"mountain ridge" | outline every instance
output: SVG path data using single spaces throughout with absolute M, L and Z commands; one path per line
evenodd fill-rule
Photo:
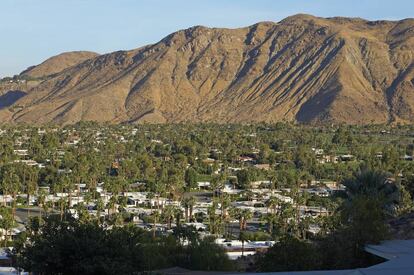
M 311 123 L 344 123 L 357 124 L 397 122 L 410 123 L 414 121 L 414 19 L 395 21 L 368 21 L 363 19 L 338 17 L 322 18 L 309 15 L 293 15 L 279 22 L 260 22 L 251 26 L 234 29 L 212 28 L 197 26 L 172 33 L 156 43 L 128 51 L 119 51 L 90 58 L 52 75 L 16 102 L 17 110 L 0 110 L 0 119 L 4 122 L 56 123 L 65 124 L 86 120 L 116 123 L 213 122 L 260 122 L 293 121 Z
M 32 78 L 40 78 L 50 76 L 61 72 L 65 69 L 71 67 L 80 63 L 84 61 L 95 57 L 100 55 L 94 52 L 84 51 L 72 51 L 70 52 L 65 52 L 49 58 L 41 63 L 37 65 L 32 66 L 20 73 L 20 76 L 24 76 Z

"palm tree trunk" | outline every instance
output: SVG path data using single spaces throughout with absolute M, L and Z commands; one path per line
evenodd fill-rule
M 16 195 L 17 194 L 13 193 L 13 202 L 12 206 L 13 204 L 12 209 L 13 221 L 14 221 L 16 213 Z
M 190 211 L 189 214 L 190 222 L 193 218 L 193 207 L 191 204 L 189 210 Z
M 157 220 L 155 216 L 154 215 L 153 229 L 153 239 L 155 239 L 156 227 L 156 222 Z
M 27 196 L 27 215 L 29 219 L 30 216 L 30 194 L 28 191 Z

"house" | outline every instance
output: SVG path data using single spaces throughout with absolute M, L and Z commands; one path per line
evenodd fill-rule
M 339 157 L 341 161 L 350 161 L 354 160 L 354 156 L 350 154 L 343 154 L 345 155 L 340 155 L 340 157 Z
M 268 171 L 268 169 L 269 171 L 271 167 L 270 164 L 258 164 L 254 165 L 255 168 Z
M 268 180 L 262 180 L 260 181 L 255 181 L 250 183 L 252 189 L 256 189 L 262 186 L 270 186 L 271 182 Z
M 311 194 L 321 197 L 328 197 L 330 194 L 328 189 L 327 188 L 323 188 L 319 187 L 320 188 L 313 188 L 303 190 L 309 193 L 310 194 Z
M 38 163 L 34 160 L 30 160 L 32 159 L 28 160 L 14 160 L 15 163 L 21 163 L 25 164 L 29 166 L 38 166 L 40 168 L 45 168 L 45 165 L 43 164 Z
M 254 158 L 247 156 L 239 156 L 237 159 L 238 162 L 243 163 L 253 163 L 255 161 Z
M 215 159 L 209 158 L 205 158 L 207 159 L 203 159 L 202 162 L 206 164 L 212 165 L 215 161 Z
M 305 215 L 306 216 L 313 216 L 311 217 L 320 216 L 327 216 L 329 215 L 329 211 L 326 208 L 322 207 L 304 206 L 300 206 L 301 210 Z
M 324 154 L 324 150 L 319 148 L 312 148 L 312 150 L 316 156 L 322 156 Z
M 20 149 L 16 150 L 13 150 L 14 154 L 18 156 L 27 156 L 28 154 L 28 150 L 26 149 Z
M 206 181 L 207 182 L 197 182 L 197 185 L 199 189 L 208 189 L 210 186 L 210 182 Z
M 340 184 L 338 182 L 334 181 L 322 181 L 324 182 L 320 182 L 328 188 L 330 189 L 334 189 L 338 188 L 338 187 Z
M 184 223 L 185 226 L 190 227 L 192 226 L 196 228 L 197 231 L 204 231 L 208 228 L 207 227 L 205 224 L 197 222 L 193 222 L 189 223 Z
M 320 164 L 331 163 L 337 163 L 339 159 L 337 156 L 325 155 L 319 155 L 321 156 L 317 156 L 317 160 Z
M 403 156 L 402 159 L 406 161 L 413 161 L 413 156 L 407 155 L 407 154 Z
M 80 184 L 75 184 L 75 189 L 82 193 L 88 192 L 88 190 L 87 185 L 83 183 L 78 183 Z

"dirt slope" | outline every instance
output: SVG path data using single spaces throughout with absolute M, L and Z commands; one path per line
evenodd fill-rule
M 94 58 L 99 54 L 93 52 L 83 51 L 74 51 L 72 52 L 67 52 L 54 56 L 50 58 L 38 65 L 30 67 L 21 73 L 21 75 L 28 76 L 34 78 L 39 78 L 56 74 L 61 72 L 65 69 L 71 67 L 80 63 L 88 59 Z

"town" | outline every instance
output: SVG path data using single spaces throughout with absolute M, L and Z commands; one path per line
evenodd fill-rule
M 399 211 L 411 209 L 414 183 L 413 140 L 414 129 L 409 126 L 388 127 L 380 126 L 333 126 L 317 127 L 288 124 L 231 125 L 199 124 L 153 125 L 102 125 L 87 122 L 61 128 L 50 126 L 3 126 L 0 131 L 0 158 L 1 216 L 0 222 L 2 247 L 10 247 L 35 219 L 39 222 L 52 215 L 63 221 L 68 215 L 80 221 L 97 221 L 99 225 L 111 228 L 128 224 L 147 232 L 153 237 L 173 235 L 179 230 L 191 230 L 201 238 L 213 237 L 215 244 L 222 248 L 230 260 L 243 261 L 246 268 L 254 264 L 253 255 L 262 254 L 288 234 L 303 240 L 316 240 L 334 230 L 338 209 L 346 199 L 346 181 L 361 169 L 380 169 L 387 172 L 386 182 L 400 186 L 402 202 Z

